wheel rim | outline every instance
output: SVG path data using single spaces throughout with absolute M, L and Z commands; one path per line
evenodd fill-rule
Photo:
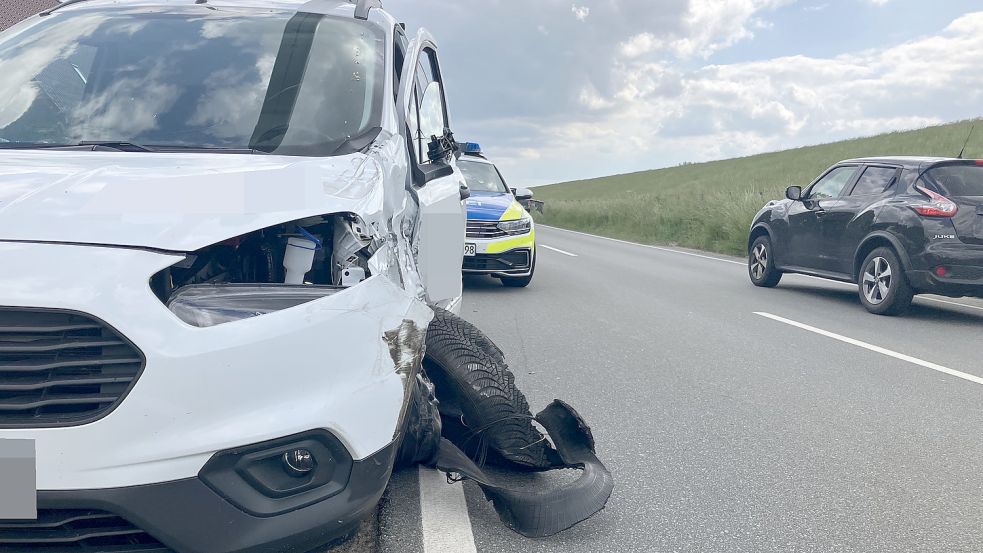
M 768 253 L 766 245 L 762 243 L 757 245 L 752 251 L 751 264 L 751 271 L 752 277 L 756 280 L 762 280 L 768 267 Z
M 868 302 L 874 305 L 879 305 L 885 301 L 893 283 L 893 275 L 890 263 L 884 257 L 874 257 L 867 265 L 864 271 L 862 285 L 863 293 Z

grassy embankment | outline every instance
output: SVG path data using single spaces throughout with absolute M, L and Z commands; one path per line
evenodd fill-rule
M 955 156 L 965 141 L 973 121 L 962 122 L 753 156 L 559 184 L 535 189 L 536 198 L 547 202 L 545 214 L 536 216 L 537 221 L 545 224 L 650 244 L 669 244 L 743 256 L 750 222 L 760 207 L 769 200 L 783 197 L 785 188 L 790 184 L 806 185 L 830 165 L 842 159 L 879 155 L 928 155 Z M 978 122 L 966 151 L 966 158 L 983 158 L 983 120 Z

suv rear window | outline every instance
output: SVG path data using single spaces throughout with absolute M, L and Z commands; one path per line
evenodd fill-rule
M 923 178 L 933 185 L 943 194 L 949 196 L 983 196 L 983 166 L 959 164 L 961 165 L 946 165 L 933 168 L 926 171 Z
M 322 156 L 348 152 L 345 147 L 380 127 L 385 43 L 382 30 L 368 23 L 317 14 L 202 6 L 65 10 L 0 36 L 0 148 L 75 145 L 82 141 L 115 141 L 170 148 L 258 150 L 276 154 Z

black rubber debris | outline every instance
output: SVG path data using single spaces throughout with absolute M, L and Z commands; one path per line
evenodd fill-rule
M 473 480 L 493 504 L 502 521 L 513 530 L 527 537 L 538 538 L 550 536 L 567 529 L 592 516 L 604 508 L 613 490 L 614 484 L 613 477 L 596 456 L 591 429 L 574 409 L 560 400 L 556 400 L 534 418 L 548 431 L 565 468 L 577 468 L 583 471 L 577 480 L 546 492 L 529 492 L 510 489 L 498 483 L 456 446 L 442 438 L 435 467 L 457 477 Z

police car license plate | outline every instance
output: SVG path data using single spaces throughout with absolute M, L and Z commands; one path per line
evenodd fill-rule
M 464 256 L 476 256 L 476 244 L 472 243 L 466 243 L 464 250 Z

